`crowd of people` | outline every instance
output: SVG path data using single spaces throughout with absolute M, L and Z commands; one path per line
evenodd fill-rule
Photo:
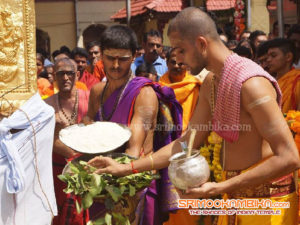
M 266 198 L 278 201 L 290 201 L 290 208 L 281 210 L 281 215 L 274 219 L 274 215 L 258 216 L 218 216 L 218 224 L 298 224 L 298 199 L 292 172 L 300 167 L 298 151 L 283 115 L 290 110 L 300 110 L 300 26 L 296 24 L 290 28 L 285 38 L 277 38 L 275 30 L 269 38 L 263 31 L 244 32 L 240 37 L 240 41 L 230 40 L 223 34 L 219 33 L 213 20 L 205 13 L 199 9 L 191 7 L 182 11 L 169 23 L 168 34 L 172 47 L 163 46 L 163 38 L 159 31 L 151 30 L 145 34 L 139 48 L 135 33 L 129 27 L 117 25 L 108 28 L 103 32 L 99 42 L 94 41 L 88 44 L 87 49 L 76 47 L 71 51 L 65 45 L 52 54 L 53 61 L 46 59 L 42 51 L 37 53 L 37 62 L 38 90 L 45 102 L 54 108 L 56 121 L 53 152 L 53 166 L 55 191 L 58 207 L 58 216 L 54 218 L 54 225 L 71 224 L 84 224 L 103 215 L 103 206 L 94 203 L 90 210 L 77 213 L 75 203 L 77 196 L 63 193 L 65 184 L 57 178 L 68 161 L 79 154 L 59 141 L 58 134 L 61 129 L 81 122 L 88 124 L 94 121 L 110 121 L 127 125 L 133 131 L 128 146 L 124 152 L 139 159 L 130 164 L 121 165 L 106 157 L 97 157 L 91 160 L 90 164 L 98 168 L 98 173 L 109 173 L 120 176 L 147 170 L 158 170 L 162 179 L 152 182 L 143 195 L 143 206 L 133 223 L 144 225 L 196 224 L 199 218 L 188 214 L 188 210 L 178 209 L 177 202 L 178 198 L 206 198 L 226 194 L 227 198 Z M 206 141 L 209 134 L 213 131 L 223 139 L 222 167 L 224 171 L 222 183 L 208 182 L 201 186 L 183 192 L 176 190 L 168 178 L 167 167 L 171 155 L 182 150 L 180 142 L 186 142 L 190 136 L 190 127 L 201 124 L 213 124 L 212 130 L 197 130 L 194 148 L 199 149 Z M 240 124 L 247 124 L 251 126 L 251 131 L 233 129 Z M 213 224 L 212 218 L 207 217 L 204 224 Z M 171 125 L 177 129 L 162 129 Z M 225 126 L 230 129 L 217 129 Z

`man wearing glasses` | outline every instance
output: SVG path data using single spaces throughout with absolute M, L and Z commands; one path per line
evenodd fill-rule
M 150 31 L 144 34 L 143 41 L 143 45 L 142 45 L 145 50 L 145 54 L 144 55 L 137 58 L 131 66 L 131 69 L 135 75 L 135 71 L 138 66 L 144 63 L 148 64 L 152 64 L 155 68 L 157 72 L 158 78 L 158 79 L 164 74 L 167 72 L 168 68 L 164 59 L 163 59 L 159 56 L 163 50 L 162 39 L 163 41 L 162 36 L 159 31 L 154 30 L 150 30 Z
M 73 157 L 77 152 L 62 143 L 59 139 L 59 131 L 62 129 L 71 125 L 79 123 L 83 117 L 87 112 L 88 107 L 89 91 L 86 91 L 76 88 L 76 83 L 78 79 L 80 71 L 77 70 L 77 65 L 74 60 L 67 58 L 63 58 L 56 61 L 54 67 L 54 78 L 57 83 L 59 90 L 59 92 L 45 100 L 45 102 L 54 108 L 56 121 L 54 137 L 53 154 L 53 169 L 55 193 L 58 207 L 58 216 L 54 218 L 53 223 L 54 225 L 67 224 L 85 224 L 85 213 L 77 214 L 74 197 L 63 192 L 63 189 L 66 187 L 64 182 L 60 181 L 57 177 L 62 171 L 66 164 L 68 159 Z

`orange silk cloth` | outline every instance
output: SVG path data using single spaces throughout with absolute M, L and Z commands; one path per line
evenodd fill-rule
M 98 81 L 103 81 L 101 80 L 105 77 L 104 66 L 102 60 L 99 60 L 96 64 L 94 68 L 93 75 L 98 79 L 100 80 Z
M 37 81 L 37 85 L 40 96 L 47 95 L 51 96 L 52 95 L 54 94 L 53 91 L 50 90 L 51 86 L 51 83 L 47 80 L 49 79 L 43 78 L 38 78 Z
M 58 87 L 56 82 L 55 81 L 52 85 L 43 91 L 42 96 L 40 92 L 40 94 L 42 98 L 42 99 L 46 99 L 54 94 L 58 93 L 59 91 Z M 87 85 L 79 81 L 75 81 L 77 82 L 75 84 L 77 89 L 85 91 L 89 91 L 88 90 Z M 38 84 L 39 86 L 39 83 Z
M 160 78 L 159 83 L 163 85 L 163 86 L 167 86 L 173 89 L 177 100 L 181 105 L 183 109 L 183 129 L 181 130 L 185 131 L 192 116 L 198 99 L 200 88 L 201 83 L 198 79 L 186 72 L 185 73 L 183 80 L 179 82 L 172 83 L 169 78 L 169 71 L 168 71 Z
M 283 76 L 278 80 L 278 83 L 282 92 L 282 113 L 286 113 L 290 110 L 297 110 L 297 108 L 300 103 L 300 70 L 292 68 L 294 69 L 291 70 Z

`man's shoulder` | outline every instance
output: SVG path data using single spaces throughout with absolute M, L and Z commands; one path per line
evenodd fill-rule
M 138 95 L 137 96 L 137 103 L 148 104 L 153 101 L 158 102 L 158 98 L 155 91 L 152 86 L 148 85 L 143 87 L 142 87 Z
M 98 83 L 97 83 L 92 87 L 90 92 L 94 94 L 100 94 L 102 91 L 106 83 L 107 82 L 100 82 Z
M 55 105 L 56 99 L 58 94 L 57 93 L 53 95 L 44 100 L 47 104 L 53 107 L 55 107 Z
M 271 97 L 275 99 L 275 100 L 278 98 L 276 90 L 275 90 L 273 85 L 270 80 L 269 80 L 264 77 L 258 77 L 260 76 L 256 77 L 252 77 L 244 82 L 242 85 L 241 92 L 241 97 L 242 102 L 250 103 L 258 98 L 265 97 Z

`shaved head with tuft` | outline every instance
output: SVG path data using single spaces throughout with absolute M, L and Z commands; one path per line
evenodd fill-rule
M 193 7 L 186 8 L 176 15 L 176 17 L 171 20 L 168 30 L 168 37 L 171 33 L 175 32 L 179 33 L 182 39 L 187 39 L 191 41 L 195 40 L 196 36 L 201 36 L 215 40 L 219 40 L 219 36 L 217 32 L 216 25 L 215 23 L 209 15 L 198 8 Z

